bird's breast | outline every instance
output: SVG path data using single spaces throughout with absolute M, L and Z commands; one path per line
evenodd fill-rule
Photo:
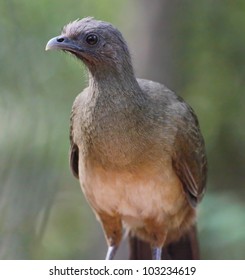
M 91 162 L 87 162 L 80 170 L 80 179 L 82 188 L 85 195 L 92 208 L 99 213 L 104 212 L 110 215 L 119 214 L 124 222 L 131 228 L 141 227 L 145 219 L 154 219 L 160 223 L 167 217 L 175 215 L 183 205 L 185 199 L 182 190 L 181 184 L 170 165 L 166 163 L 165 166 L 143 166 L 135 170 L 121 171 L 106 170 L 100 166 Z M 171 222 L 175 223 L 174 218 Z
M 148 132 L 143 121 L 141 121 L 141 117 L 136 115 L 127 109 L 121 109 L 101 108 L 88 111 L 87 107 L 75 122 L 74 127 L 79 128 L 79 130 L 74 131 L 74 137 L 75 141 L 80 148 L 80 151 L 86 152 L 87 156 L 96 160 L 105 166 L 121 167 L 132 164 L 138 160 L 140 156 L 148 147 Z

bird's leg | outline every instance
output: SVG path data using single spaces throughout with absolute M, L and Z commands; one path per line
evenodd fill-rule
M 108 248 L 105 260 L 113 260 L 116 253 L 118 247 L 114 245 L 115 246 L 108 246 Z
M 162 247 L 152 247 L 152 259 L 155 260 L 161 260 Z
M 115 255 L 120 242 L 122 238 L 122 225 L 120 217 L 115 215 L 116 216 L 111 216 L 107 214 L 103 213 L 100 213 L 99 216 L 104 232 L 107 241 L 108 247 L 107 253 L 106 256 L 106 260 L 111 260 L 113 259 Z
M 148 221 L 145 221 L 145 228 L 149 238 L 151 240 L 152 254 L 152 259 L 155 260 L 161 260 L 162 250 L 162 248 L 166 240 L 167 235 L 167 231 L 163 228 L 165 228 L 163 224 L 159 224 L 154 221 L 150 220 L 146 220 Z

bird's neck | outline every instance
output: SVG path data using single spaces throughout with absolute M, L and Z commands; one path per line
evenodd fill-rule
M 142 152 L 140 141 L 144 141 L 141 131 L 145 129 L 142 124 L 139 128 L 139 123 L 143 124 L 144 109 L 147 103 L 144 96 L 134 75 L 129 75 L 129 73 L 118 73 L 100 70 L 98 73 L 90 73 L 89 89 L 88 91 L 90 95 L 89 100 L 87 113 L 89 116 L 91 132 L 89 136 L 91 145 L 90 156 L 105 168 L 122 168 L 130 163 L 135 162 Z
M 89 86 L 94 94 L 108 102 L 111 100 L 117 100 L 118 102 L 123 99 L 126 100 L 127 98 L 129 102 L 137 101 L 143 98 L 143 93 L 140 88 L 138 83 L 134 75 L 133 69 L 128 67 L 124 68 L 119 65 L 116 69 L 112 68 L 101 67 L 100 69 L 93 69 L 93 71 L 89 71 Z

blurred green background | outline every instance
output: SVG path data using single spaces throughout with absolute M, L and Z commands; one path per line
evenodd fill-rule
M 106 251 L 105 243 L 102 232 L 83 196 L 78 183 L 72 176 L 68 166 L 69 130 L 69 115 L 74 98 L 87 84 L 86 70 L 78 61 L 62 53 L 44 51 L 46 43 L 50 38 L 59 34 L 63 25 L 75 19 L 90 16 L 111 22 L 121 30 L 129 44 L 137 76 L 162 82 L 182 96 L 190 103 L 197 113 L 206 142 L 209 162 L 208 190 L 199 210 L 199 237 L 203 259 L 245 259 L 245 169 L 245 78 L 245 1 L 207 0 L 194 1 L 162 0 L 75 0 L 71 1 L 59 0 L 0 0 L 0 129 L 0 259 L 103 259 Z M 123 244 L 120 256 L 126 258 Z

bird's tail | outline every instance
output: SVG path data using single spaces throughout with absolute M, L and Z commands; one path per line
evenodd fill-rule
M 197 240 L 197 235 L 196 224 L 178 241 L 170 244 L 165 248 L 163 250 L 162 255 L 162 259 L 183 260 L 195 260 L 200 259 L 198 239 Z M 140 240 L 136 237 L 129 234 L 129 243 L 130 253 L 129 260 L 148 260 L 152 258 L 151 253 L 151 249 L 149 244 Z

